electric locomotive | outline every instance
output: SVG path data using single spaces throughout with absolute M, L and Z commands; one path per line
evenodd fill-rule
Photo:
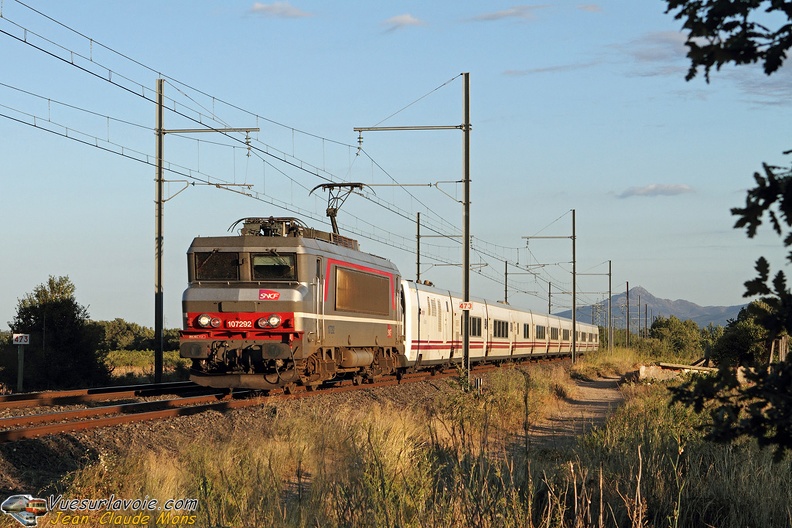
M 309 228 L 297 218 L 241 218 L 229 230 L 240 228 L 237 236 L 195 237 L 188 251 L 188 285 L 182 300 L 184 324 L 180 340 L 180 356 L 191 359 L 191 380 L 203 386 L 268 390 L 302 385 L 312 389 L 325 381 L 347 377 L 358 383 L 380 375 L 398 372 L 406 367 L 402 307 L 399 297 L 401 280 L 398 269 L 386 259 L 359 251 L 357 241 L 339 235 Z

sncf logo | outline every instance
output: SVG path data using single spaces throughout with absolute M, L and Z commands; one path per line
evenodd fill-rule
M 267 301 L 271 301 L 278 300 L 280 296 L 280 292 L 275 291 L 271 290 L 259 290 L 259 300 Z

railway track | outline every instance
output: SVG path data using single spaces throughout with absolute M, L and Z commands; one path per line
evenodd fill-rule
M 179 391 L 203 391 L 199 394 L 149 401 L 118 403 L 50 412 L 40 412 L 0 418 L 0 443 L 11 442 L 55 434 L 94 429 L 128 423 L 163 419 L 196 414 L 212 410 L 221 412 L 293 399 L 358 390 L 362 388 L 376 388 L 440 378 L 457 376 L 456 369 L 433 373 L 425 372 L 404 375 L 401 379 L 391 376 L 384 376 L 380 379 L 360 386 L 349 380 L 332 384 L 313 390 L 307 390 L 303 387 L 290 387 L 283 391 L 272 391 L 266 397 L 254 391 L 228 391 L 201 387 L 189 382 L 181 382 L 170 384 L 130 386 L 41 393 L 30 393 L 0 396 L 0 410 L 19 408 L 29 409 L 54 406 L 91 403 L 97 401 L 121 400 L 173 393 Z M 479 374 L 498 367 L 488 365 L 476 367 L 474 373 Z
M 82 389 L 0 395 L 0 410 L 15 408 L 62 405 L 136 397 L 152 396 L 175 391 L 182 391 L 199 390 L 203 388 L 188 381 L 154 384 L 148 384 Z
M 201 387 L 191 382 L 172 382 L 168 383 L 123 386 L 31 393 L 0 395 L 0 412 L 12 411 L 13 415 L 0 418 L 0 442 L 5 442 L 63 432 L 99 427 L 143 419 L 155 419 L 158 411 L 176 410 L 215 402 L 226 396 L 227 392 Z M 178 393 L 179 397 L 152 401 L 129 402 L 128 400 L 161 396 Z M 44 407 L 83 406 L 83 408 L 45 412 Z M 110 405 L 92 405 L 98 401 L 115 401 Z

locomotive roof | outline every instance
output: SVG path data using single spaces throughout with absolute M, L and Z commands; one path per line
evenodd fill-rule
M 295 218 L 246 218 L 236 221 L 228 230 L 232 230 L 242 223 L 237 235 L 205 237 L 199 236 L 194 239 L 188 252 L 199 251 L 203 248 L 221 248 L 231 251 L 254 251 L 258 248 L 265 250 L 276 248 L 288 248 L 299 253 L 301 248 L 312 253 L 330 253 L 343 258 L 368 262 L 396 270 L 395 265 L 385 258 L 360 251 L 356 240 L 332 233 L 321 231 L 307 226 Z

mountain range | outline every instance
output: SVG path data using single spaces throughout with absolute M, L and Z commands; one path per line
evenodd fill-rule
M 701 327 L 705 327 L 710 324 L 724 326 L 732 319 L 736 319 L 740 311 L 746 304 L 731 306 L 701 306 L 686 300 L 669 300 L 656 297 L 641 286 L 629 289 L 629 296 L 630 328 L 636 329 L 640 326 L 651 325 L 652 320 L 659 316 L 667 317 L 674 316 L 681 320 L 693 320 Z M 594 305 L 579 306 L 576 312 L 577 320 L 585 322 L 591 322 L 605 326 L 608 305 L 607 300 Z M 626 327 L 627 313 L 627 292 L 611 296 L 611 304 L 614 327 L 621 328 Z M 555 313 L 562 317 L 571 318 L 571 310 Z

